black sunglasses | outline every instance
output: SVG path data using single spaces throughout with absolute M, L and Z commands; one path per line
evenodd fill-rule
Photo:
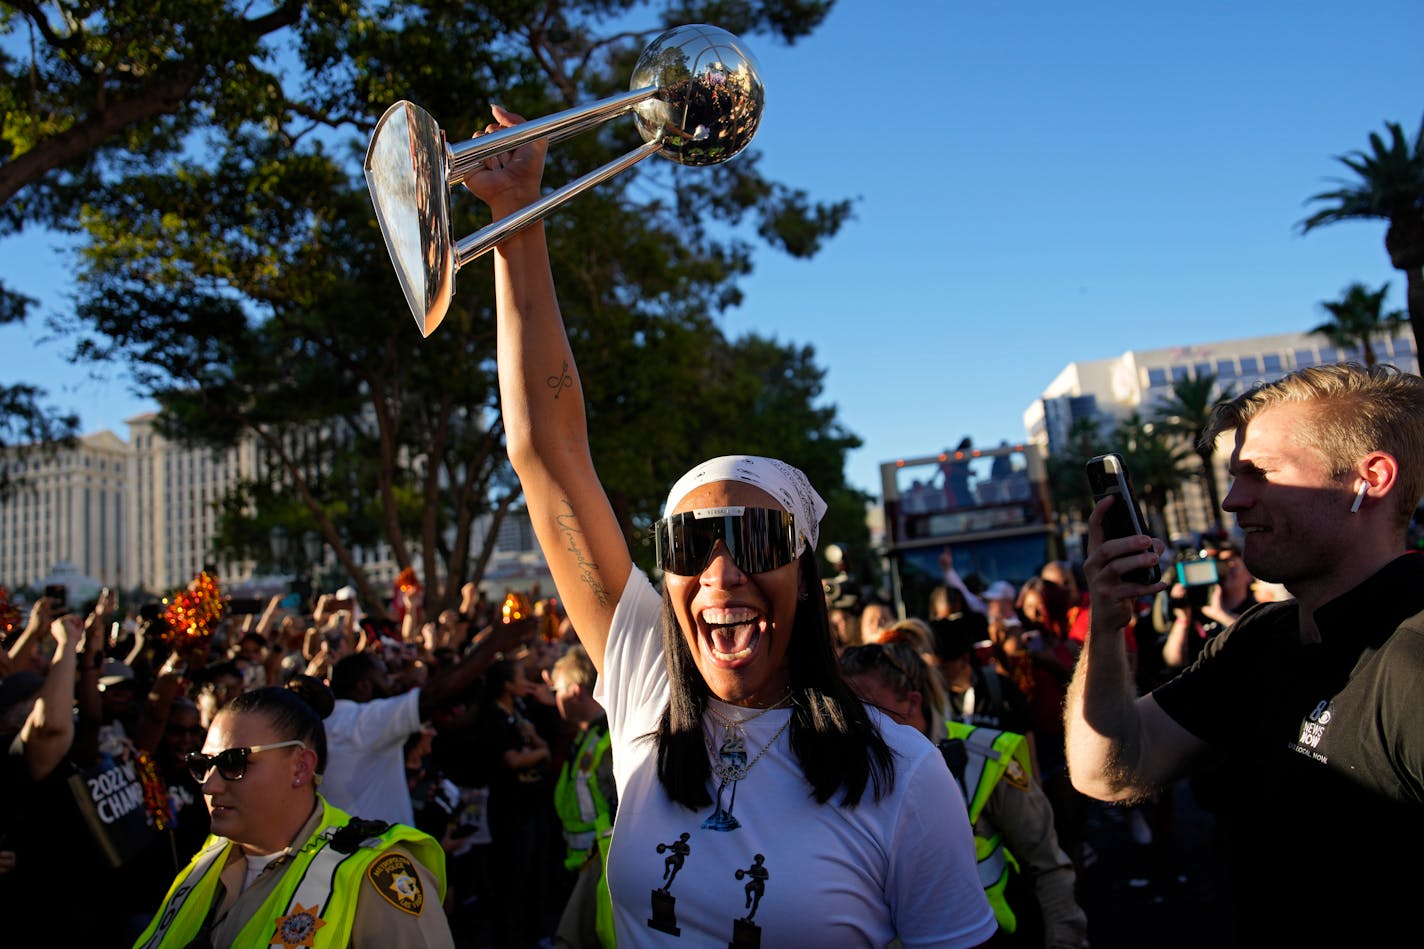
M 211 776 L 214 769 L 227 781 L 239 781 L 245 776 L 248 760 L 253 755 L 263 751 L 291 747 L 307 747 L 305 743 L 297 738 L 281 742 L 255 746 L 230 748 L 213 755 L 201 753 L 191 753 L 185 756 L 185 763 L 190 773 L 198 784 L 204 784 Z
M 706 569 L 718 539 L 725 544 L 736 566 L 745 573 L 755 574 L 767 572 L 792 563 L 801 552 L 794 516 L 785 510 L 736 506 L 696 510 L 672 515 L 658 521 L 653 527 L 658 565 L 664 572 L 685 577 L 696 576 Z

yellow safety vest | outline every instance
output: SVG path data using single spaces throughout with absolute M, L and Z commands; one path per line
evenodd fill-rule
M 590 850 L 596 846 L 601 869 L 596 896 L 596 931 L 604 949 L 612 949 L 615 943 L 610 894 L 607 879 L 607 851 L 612 832 L 612 809 L 598 786 L 597 773 L 601 762 L 611 746 L 611 734 L 605 725 L 601 729 L 593 725 L 586 730 L 573 755 L 564 764 L 554 792 L 555 807 L 563 825 L 567 849 L 565 863 L 566 869 L 577 870 L 587 862 Z M 581 789 L 591 797 L 595 814 L 592 822 L 583 818 L 579 798 Z M 587 756 L 587 766 L 581 765 Z
M 319 825 L 284 870 L 280 882 L 238 934 L 235 946 L 266 946 L 273 943 L 280 923 L 313 930 L 307 944 L 317 949 L 345 949 L 349 944 L 356 911 L 356 899 L 347 897 L 358 892 L 366 869 L 393 844 L 400 843 L 436 877 L 439 891 L 434 910 L 440 911 L 445 888 L 444 852 L 433 837 L 399 823 L 363 840 L 349 854 L 329 845 L 333 836 L 351 822 L 351 817 L 319 796 L 324 811 Z M 188 946 L 209 916 L 220 874 L 235 843 L 212 835 L 169 889 L 160 910 L 136 943 L 134 949 L 163 949 Z
M 1030 752 L 1025 735 L 975 726 L 948 719 L 945 724 L 950 738 L 963 740 L 968 752 L 964 783 L 968 798 L 969 818 L 974 829 L 978 875 L 1000 927 L 1009 934 L 1017 929 L 1017 920 L 1004 895 L 1011 873 L 1019 870 L 1017 861 L 1004 845 L 1001 833 L 987 821 L 981 824 L 979 818 L 993 791 L 1007 772 L 1013 781 L 1030 781 L 1032 772 Z M 990 837 L 981 835 L 992 830 Z

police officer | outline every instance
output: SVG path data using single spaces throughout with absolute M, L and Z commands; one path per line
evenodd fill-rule
M 174 882 L 156 916 L 135 947 L 206 946 L 345 947 L 352 944 L 398 947 L 454 947 L 444 908 L 444 854 L 436 840 L 406 825 L 356 820 L 326 802 L 315 789 L 327 755 L 322 719 L 307 701 L 285 688 L 264 688 L 241 694 L 216 715 L 201 752 L 188 755 L 188 765 L 203 791 L 212 819 L 212 836 Z
M 974 833 L 979 876 L 1000 927 L 990 946 L 1043 946 L 1052 949 L 1079 949 L 1086 945 L 1087 918 L 1074 896 L 1076 876 L 1071 861 L 1056 841 L 1051 804 L 1033 777 L 1027 740 L 1022 734 L 961 723 L 946 713 L 942 689 L 934 679 L 934 673 L 915 650 L 900 643 L 881 643 L 854 647 L 842 653 L 842 667 L 852 688 L 869 704 L 875 705 L 896 722 L 916 728 L 928 737 L 936 718 L 942 718 L 950 738 L 940 744 L 948 763 L 960 781 Z M 1017 892 L 1021 886 L 1032 891 L 1021 896 Z
M 610 750 L 611 737 L 602 707 L 591 697 L 596 673 L 586 650 L 575 644 L 553 665 L 549 678 L 560 716 L 578 728 L 571 753 L 567 756 L 555 789 L 555 805 L 563 826 L 566 848 L 565 867 L 579 875 L 557 930 L 562 944 L 578 947 L 613 947 L 614 937 L 610 896 L 603 871 L 617 802 Z

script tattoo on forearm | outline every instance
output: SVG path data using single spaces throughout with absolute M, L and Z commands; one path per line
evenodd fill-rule
M 548 376 L 545 384 L 554 391 L 554 398 L 557 400 L 564 390 L 572 388 L 573 380 L 569 370 L 569 364 L 566 359 L 562 365 L 560 373 Z
M 598 571 L 598 564 L 587 559 L 578 539 L 584 534 L 578 527 L 578 521 L 570 503 L 566 497 L 561 502 L 568 508 L 568 512 L 556 516 L 556 523 L 566 539 L 566 549 L 574 555 L 579 573 L 579 579 L 588 587 L 600 606 L 608 606 L 610 599 L 608 591 L 600 581 Z

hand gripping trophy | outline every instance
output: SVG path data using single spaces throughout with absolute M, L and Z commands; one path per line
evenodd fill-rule
M 745 149 L 757 131 L 764 103 L 764 90 L 756 62 L 737 37 L 716 27 L 698 24 L 678 27 L 662 33 L 644 50 L 632 74 L 629 92 L 494 133 L 451 144 L 433 117 L 409 100 L 392 104 L 377 123 L 363 164 L 378 221 L 405 296 L 422 335 L 429 336 L 443 319 L 453 298 L 457 271 L 515 232 L 546 217 L 555 208 L 655 153 L 684 165 L 703 166 L 727 161 Z M 450 189 L 489 157 L 542 137 L 558 142 L 630 111 L 645 144 L 551 193 L 526 208 L 457 241 L 450 236 Z

